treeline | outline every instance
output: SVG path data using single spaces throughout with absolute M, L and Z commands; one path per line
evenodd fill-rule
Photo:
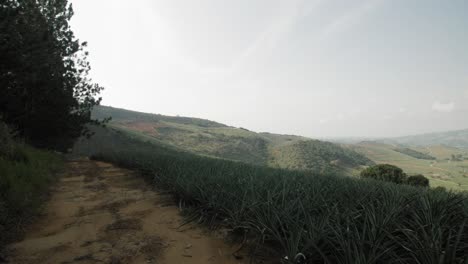
M 421 152 L 408 148 L 397 148 L 393 150 L 395 151 L 409 156 L 410 156 L 417 159 L 434 160 L 436 160 L 436 158 L 427 154 Z
M 137 169 L 158 187 L 171 192 L 185 209 L 187 220 L 206 224 L 213 228 L 222 226 L 242 237 L 259 252 L 281 258 L 283 263 L 462 263 L 467 261 L 466 250 L 468 246 L 468 207 L 466 194 L 396 184 L 370 179 L 361 179 L 328 174 L 319 174 L 308 171 L 293 171 L 256 166 L 243 163 L 198 156 L 169 149 L 130 138 L 126 133 L 107 129 L 100 129 L 90 140 L 82 139 L 76 146 L 77 152 L 93 154 L 95 158 L 112 162 L 128 168 Z
M 103 124 L 91 119 L 91 109 L 101 101 L 97 96 L 102 89 L 99 85 L 92 83 L 88 76 L 90 66 L 87 61 L 86 42 L 80 42 L 74 35 L 68 24 L 74 12 L 67 0 L 0 0 L 0 249 L 4 244 L 17 236 L 19 231 L 38 211 L 49 186 L 54 179 L 54 175 L 63 163 L 60 156 L 52 152 L 37 149 L 33 147 L 51 150 L 65 151 L 72 146 L 76 138 L 90 133 L 86 128 L 86 124 Z
M 60 150 L 65 150 L 70 147 L 75 139 L 86 133 L 85 123 L 96 122 L 91 120 L 91 109 L 100 102 L 101 98 L 96 98 L 102 89 L 99 85 L 92 83 L 88 76 L 90 66 L 87 61 L 86 42 L 80 42 L 75 36 L 69 25 L 70 20 L 73 15 L 73 9 L 67 0 L 2 0 L 0 6 L 0 118 L 18 132 L 21 137 L 34 146 Z

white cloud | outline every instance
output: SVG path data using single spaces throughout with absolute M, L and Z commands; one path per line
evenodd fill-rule
M 439 112 L 448 113 L 452 112 L 455 108 L 455 104 L 454 102 L 442 103 L 438 101 L 435 101 L 432 106 L 432 110 Z

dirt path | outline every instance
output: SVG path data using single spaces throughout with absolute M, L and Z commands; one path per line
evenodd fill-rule
M 209 263 L 222 264 L 248 263 L 247 259 L 237 260 L 232 254 L 238 247 L 227 245 L 221 238 L 190 225 L 178 229 L 182 220 L 178 210 L 169 197 L 154 192 L 149 185 L 131 171 L 115 167 L 110 164 L 86 160 L 69 162 L 67 172 L 55 188 L 43 216 L 28 232 L 24 240 L 10 246 L 11 253 L 10 263 L 110 263 L 114 264 L 123 263 L 193 264 Z

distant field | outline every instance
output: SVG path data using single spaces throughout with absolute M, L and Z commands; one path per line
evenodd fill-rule
M 413 148 L 415 150 L 427 154 L 436 158 L 436 160 L 430 160 L 418 159 L 401 153 L 394 150 L 395 146 L 387 144 L 371 142 L 364 142 L 350 146 L 355 150 L 365 155 L 378 164 L 387 163 L 400 167 L 409 174 L 422 174 L 429 178 L 432 187 L 442 186 L 448 188 L 456 190 L 468 190 L 468 160 L 460 161 L 450 161 L 451 154 L 465 154 L 464 151 L 456 148 L 444 146 L 437 146 Z

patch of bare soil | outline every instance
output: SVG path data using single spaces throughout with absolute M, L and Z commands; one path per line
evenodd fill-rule
M 248 257 L 244 255 L 242 259 L 233 255 L 240 245 L 227 245 L 222 237 L 213 233 L 209 233 L 195 226 L 190 225 L 179 228 L 183 221 L 176 206 L 167 197 L 154 191 L 140 178 L 131 171 L 119 168 L 107 163 L 85 160 L 69 162 L 67 172 L 54 189 L 52 197 L 41 219 L 29 229 L 24 240 L 10 246 L 8 259 L 9 263 L 56 263 L 60 264 L 75 263 L 83 264 L 98 263 L 121 264 L 125 263 L 192 264 L 226 264 L 249 263 Z

